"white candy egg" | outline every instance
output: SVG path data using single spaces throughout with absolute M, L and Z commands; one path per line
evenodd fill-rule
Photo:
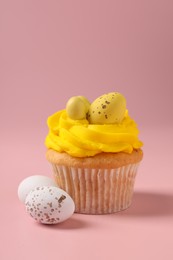
M 31 191 L 26 198 L 25 202 L 26 210 L 30 216 L 34 218 L 37 221 L 44 224 L 54 224 L 62 222 L 68 219 L 74 213 L 75 207 L 74 203 L 72 199 L 66 192 L 61 189 L 57 187 L 51 186 L 47 187 L 45 186 L 41 186 L 43 187 L 38 187 Z
M 19 185 L 18 190 L 18 196 L 21 202 L 22 201 L 24 204 L 27 195 L 28 195 L 31 190 L 37 187 L 42 186 L 57 186 L 53 180 L 53 179 L 50 178 L 46 176 L 38 175 L 35 175 L 28 177 L 22 181 Z

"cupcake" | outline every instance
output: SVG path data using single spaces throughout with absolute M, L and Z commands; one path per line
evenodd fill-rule
M 125 209 L 129 207 L 132 201 L 135 179 L 139 164 L 143 157 L 143 153 L 141 148 L 143 144 L 138 138 L 138 129 L 136 123 L 129 115 L 126 105 L 126 100 L 124 96 L 117 92 L 112 92 L 99 97 L 91 103 L 84 96 L 78 96 L 70 98 L 66 104 L 66 108 L 57 112 L 49 117 L 47 122 L 49 129 L 45 142 L 47 148 L 46 157 L 48 161 L 52 164 L 55 180 L 58 186 L 67 192 L 73 199 L 75 203 L 75 212 L 87 214 L 105 214 L 117 212 Z

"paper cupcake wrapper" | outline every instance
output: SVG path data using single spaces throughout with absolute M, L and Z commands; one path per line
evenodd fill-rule
M 139 163 L 135 164 L 132 164 L 115 169 L 90 169 L 76 168 L 65 166 L 61 166 L 53 164 L 54 175 L 58 186 L 67 192 L 73 199 L 75 203 L 75 212 L 79 213 L 90 214 L 105 214 L 117 212 L 125 209 L 129 207 L 131 203 L 133 194 L 134 184 L 135 178 L 137 171 Z

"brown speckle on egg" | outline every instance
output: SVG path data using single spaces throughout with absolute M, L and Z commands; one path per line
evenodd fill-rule
M 52 207 L 52 201 L 51 203 L 47 203 L 48 206 Z
M 49 218 L 49 217 L 48 213 L 44 213 L 45 217 L 48 218 Z
M 67 198 L 65 197 L 67 196 L 63 195 L 59 198 L 58 202 L 60 203 L 64 200 Z

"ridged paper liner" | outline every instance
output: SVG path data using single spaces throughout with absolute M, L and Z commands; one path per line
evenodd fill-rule
M 79 213 L 92 214 L 104 214 L 111 213 L 123 210 L 129 207 L 132 200 L 134 183 L 137 170 L 139 163 L 134 164 L 130 164 L 116 169 L 90 169 L 76 168 L 65 166 L 60 166 L 52 163 L 56 182 L 59 187 L 66 191 L 73 199 L 75 203 L 75 212 Z

